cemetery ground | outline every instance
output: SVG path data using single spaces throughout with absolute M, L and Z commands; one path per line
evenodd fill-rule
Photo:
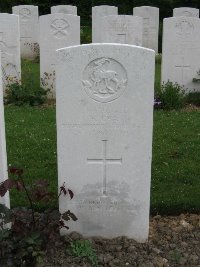
M 132 240 L 122 237 L 111 240 L 107 240 L 100 238 L 90 239 L 92 247 L 78 234 L 74 233 L 62 239 L 57 234 L 57 241 L 53 243 L 49 242 L 47 253 L 43 262 L 37 266 L 95 266 L 95 257 L 98 256 L 99 266 L 186 266 L 190 267 L 200 266 L 200 219 L 199 215 L 200 209 L 200 199 L 199 195 L 200 189 L 200 111 L 193 109 L 183 109 L 179 111 L 174 111 L 155 110 L 154 116 L 153 152 L 152 169 L 151 202 L 151 213 L 150 234 L 148 243 L 138 244 Z M 53 193 L 57 194 L 57 166 L 56 143 L 56 112 L 55 105 L 45 105 L 37 107 L 6 105 L 5 110 L 5 115 L 8 161 L 8 165 L 23 168 L 25 181 L 29 185 L 38 179 L 47 179 L 50 184 L 50 189 Z M 23 79 L 28 81 L 31 77 L 35 87 L 39 86 L 39 64 L 23 61 Z M 12 209 L 21 206 L 29 207 L 24 193 L 13 190 L 10 192 Z M 36 205 L 36 211 L 41 212 L 48 207 L 57 208 L 54 201 L 43 204 Z M 156 66 L 155 88 L 159 88 L 160 76 L 160 66 L 159 61 Z M 74 256 L 69 253 L 70 244 L 74 244 Z M 76 239 L 82 240 L 80 245 Z M 70 188 L 70 184 L 65 185 Z

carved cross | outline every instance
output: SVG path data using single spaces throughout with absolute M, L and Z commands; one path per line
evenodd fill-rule
M 103 194 L 106 195 L 107 191 L 107 164 L 122 164 L 122 158 L 108 158 L 107 155 L 107 144 L 108 140 L 102 140 L 103 144 L 103 156 L 99 158 L 88 158 L 87 161 L 90 164 L 102 164 L 103 170 Z

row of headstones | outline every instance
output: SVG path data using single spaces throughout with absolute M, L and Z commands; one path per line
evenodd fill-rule
M 123 43 L 139 45 L 147 48 L 154 49 L 157 54 L 158 51 L 158 41 L 159 19 L 159 9 L 155 7 L 143 6 L 133 8 L 133 16 L 118 16 L 118 8 L 113 6 L 103 6 L 97 6 L 92 8 L 92 39 L 93 43 L 102 43 L 106 42 Z M 22 58 L 27 58 L 34 57 L 35 53 L 37 53 L 39 40 L 38 10 L 38 6 L 17 6 L 13 8 L 13 13 L 20 16 L 21 51 Z M 77 7 L 68 5 L 62 5 L 60 6 L 55 6 L 51 7 L 51 13 L 62 13 L 66 14 L 77 15 Z M 190 16 L 199 17 L 199 10 L 194 8 L 175 8 L 173 11 L 173 16 Z M 67 31 L 67 24 L 63 23 L 63 27 L 66 27 L 65 30 Z M 135 17 L 142 17 L 143 20 Z M 58 26 L 62 28 L 62 24 Z M 115 16 L 113 17 L 106 17 L 108 16 Z
M 169 18 L 164 20 L 163 46 L 162 77 L 162 81 L 166 82 L 169 80 L 183 85 L 190 90 L 198 89 L 198 84 L 194 84 L 192 81 L 199 69 L 198 60 L 199 43 L 200 29 L 198 18 L 186 17 L 178 17 L 174 18 Z M 41 24 L 40 31 L 41 36 L 40 45 L 40 68 L 41 86 L 52 90 L 48 97 L 55 97 L 55 50 L 61 48 L 80 44 L 80 20 L 79 16 L 56 13 L 56 14 L 41 16 L 40 20 Z M 18 16 L 7 14 L 0 14 L 0 42 L 0 50 L 2 51 L 4 82 L 6 84 L 20 80 L 21 76 L 20 57 L 19 23 Z M 132 40 L 131 44 L 135 44 L 135 40 L 142 40 L 142 18 L 131 16 L 106 16 L 103 22 L 108 31 L 104 30 L 105 34 L 110 32 L 107 36 L 114 38 L 109 42 L 123 42 L 127 40 Z M 26 33 L 26 37 L 20 37 L 26 40 L 25 44 L 30 46 L 34 51 L 38 49 L 38 43 L 34 43 L 28 42 Z M 109 30 L 109 19 L 112 26 L 121 31 L 113 36 Z M 32 24 L 27 24 L 25 15 L 23 25 L 29 25 L 28 30 Z M 144 23 L 148 24 L 149 19 L 145 18 Z M 158 9 L 149 7 L 148 9 L 156 10 Z M 99 19 L 96 19 L 97 26 Z M 173 42 L 170 40 L 173 35 Z M 117 35 L 118 40 L 115 39 Z M 98 8 L 104 8 L 104 6 Z M 22 33 L 22 25 L 21 30 Z
M 56 90 L 57 136 L 58 168 L 58 183 L 60 187 L 65 183 L 75 194 L 74 198 L 70 200 L 63 196 L 59 199 L 59 207 L 61 214 L 70 209 L 78 218 L 78 222 L 68 223 L 71 231 L 76 231 L 86 236 L 101 236 L 109 238 L 119 236 L 127 236 L 143 243 L 148 237 L 149 221 L 152 137 L 153 119 L 154 75 L 155 61 L 155 51 L 135 46 L 119 44 L 90 44 L 60 49 L 56 53 Z M 3 117 L 3 98 L 2 89 L 0 85 L 0 181 L 6 179 L 7 173 L 5 142 L 5 133 Z M 2 200 L 9 207 L 9 194 Z M 69 233 L 63 229 L 61 234 Z

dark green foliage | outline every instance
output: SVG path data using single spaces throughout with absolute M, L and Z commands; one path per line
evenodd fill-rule
M 6 91 L 5 103 L 8 104 L 13 104 L 19 106 L 27 104 L 31 106 L 37 106 L 42 104 L 46 101 L 47 97 L 48 90 L 46 90 L 40 87 L 38 88 L 36 88 L 30 84 L 29 85 L 25 84 L 14 83 L 7 86 Z
M 46 101 L 48 92 L 50 90 L 46 90 L 40 87 L 39 80 L 39 75 L 38 64 L 34 62 L 30 62 L 25 60 L 23 61 L 22 62 L 22 82 L 21 84 L 17 83 L 9 84 L 6 89 L 6 93 L 5 102 L 7 104 L 13 104 L 18 106 L 27 104 L 28 105 L 33 106 L 37 106 L 42 104 Z M 37 66 L 37 69 L 35 69 L 35 66 Z
M 200 92 L 190 92 L 192 93 L 188 93 L 186 97 L 186 103 L 191 104 L 198 106 L 200 106 Z
M 92 32 L 91 27 L 87 26 L 82 26 L 81 29 L 81 43 L 84 44 L 91 43 L 92 41 Z
M 166 83 L 161 86 L 161 90 L 158 96 L 162 104 L 161 104 L 163 109 L 169 110 L 176 109 L 180 109 L 184 106 L 185 102 L 185 95 L 183 87 L 182 88 L 179 84 L 168 81 L 167 83 Z

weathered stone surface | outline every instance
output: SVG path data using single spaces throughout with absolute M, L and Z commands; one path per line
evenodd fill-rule
M 94 44 L 73 47 L 57 50 L 58 61 L 56 69 L 57 131 L 59 187 L 64 183 L 71 188 L 75 195 L 71 201 L 62 195 L 60 199 L 60 209 L 61 213 L 69 209 L 78 217 L 78 221 L 69 224 L 71 231 L 79 232 L 85 236 L 102 236 L 106 237 L 125 236 L 131 237 L 141 242 L 145 241 L 148 237 L 149 219 L 150 191 L 152 138 L 154 78 L 155 53 L 151 50 L 135 46 L 116 44 Z
M 124 15 L 112 15 L 108 16 L 102 17 L 102 20 L 101 27 L 103 30 L 101 34 L 101 42 L 106 43 L 116 43 L 129 44 L 133 45 L 142 46 L 143 22 L 141 17 Z
M 163 38 L 162 61 L 162 82 L 166 83 L 169 80 L 174 83 L 176 82 L 184 87 L 186 91 L 191 91 L 195 90 L 200 91 L 199 82 L 193 82 L 193 78 L 200 79 L 200 72 L 199 74 L 200 66 L 199 60 L 200 56 L 200 19 L 192 17 L 174 17 L 170 18 L 164 19 L 163 28 Z
M 43 88 L 50 89 L 49 98 L 55 98 L 55 75 L 56 53 L 56 49 L 69 46 L 76 45 L 80 44 L 80 17 L 66 14 L 57 13 L 55 14 L 45 15 L 40 17 L 40 73 L 41 85 Z
M 98 43 L 102 42 L 101 40 L 102 30 L 101 25 L 102 17 L 112 15 L 117 15 L 118 13 L 118 8 L 114 6 L 100 5 L 102 6 L 98 6 L 92 7 L 92 42 L 94 43 Z
M 68 5 L 59 5 L 55 6 L 52 6 L 51 8 L 51 12 L 52 14 L 57 13 L 62 13 L 66 14 L 77 15 L 77 8 L 76 6 Z
M 184 16 L 191 17 L 195 17 L 199 18 L 199 9 L 187 7 L 182 7 L 178 8 L 174 8 L 173 11 L 173 16 Z
M 5 13 L 0 13 L 0 47 L 2 63 L 1 65 L 2 67 L 3 85 L 5 90 L 6 85 L 18 82 L 20 82 L 21 78 L 21 72 L 20 51 L 20 44 L 19 23 L 19 17 L 16 15 L 9 14 Z
M 3 96 L 2 76 L 2 73 L 0 68 L 0 183 L 7 179 L 8 178 L 7 167 L 7 160 L 6 149 L 5 130 L 4 115 Z M 0 197 L 0 204 L 4 204 L 5 205 L 9 208 L 10 206 L 10 202 L 9 193 L 7 193 L 4 197 Z M 0 59 L 0 65 L 1 63 L 1 57 Z
M 37 6 L 29 5 L 22 5 L 18 6 L 15 6 L 12 8 L 13 14 L 19 15 L 20 27 L 20 39 L 21 57 L 25 59 L 33 59 L 39 56 L 39 23 L 38 12 L 38 8 Z
M 148 6 L 142 6 L 140 7 L 135 7 L 133 10 L 133 15 L 138 16 L 143 18 L 143 46 L 147 48 L 153 49 L 157 54 L 158 52 L 158 42 L 159 22 L 159 8 Z

